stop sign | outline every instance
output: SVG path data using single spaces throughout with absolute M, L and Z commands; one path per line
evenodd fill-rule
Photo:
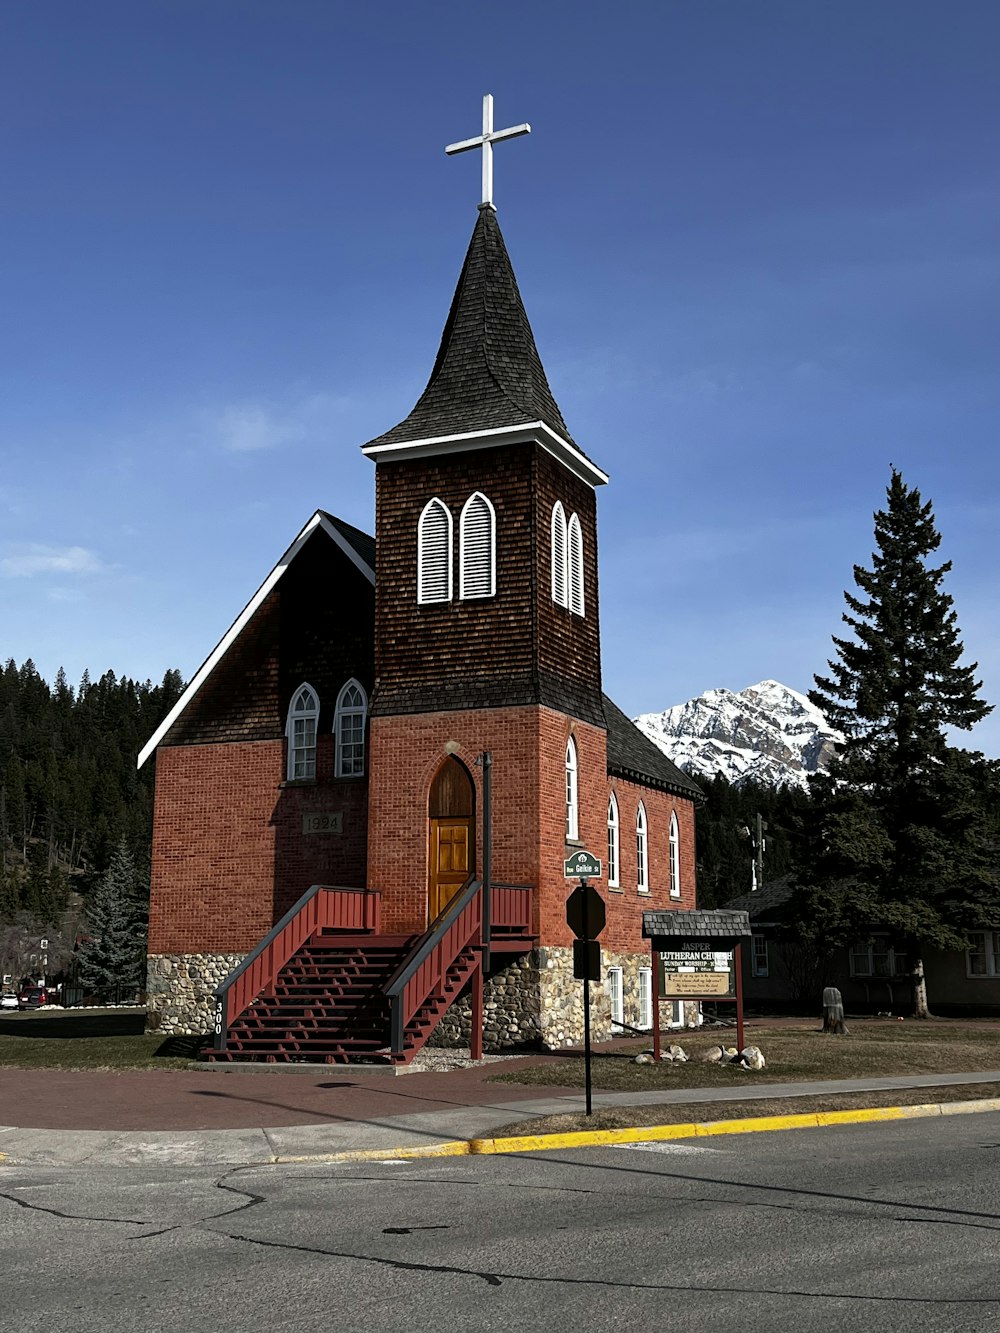
M 604 901 L 596 889 L 588 883 L 581 883 L 568 897 L 566 905 L 566 918 L 569 926 L 578 939 L 594 940 L 600 935 L 606 925 L 606 909 Z

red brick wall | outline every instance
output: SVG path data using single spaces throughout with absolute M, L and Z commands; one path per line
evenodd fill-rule
M 308 887 L 317 882 L 361 887 L 365 884 L 367 840 L 367 779 L 333 779 L 334 739 L 328 734 L 319 736 L 316 783 L 285 784 L 286 744 L 278 741 L 162 747 L 157 751 L 149 936 L 149 953 L 241 952 L 250 950 Z M 342 811 L 342 834 L 303 834 L 303 814 Z

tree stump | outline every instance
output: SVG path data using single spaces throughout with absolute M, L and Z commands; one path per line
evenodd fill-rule
M 845 1022 L 841 992 L 836 987 L 825 987 L 823 993 L 823 1024 L 822 1031 L 827 1034 L 840 1035 L 849 1035 L 849 1030 Z

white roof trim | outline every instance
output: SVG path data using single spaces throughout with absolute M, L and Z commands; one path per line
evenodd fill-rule
M 533 441 L 566 465 L 573 473 L 593 487 L 609 482 L 609 475 L 590 461 L 573 445 L 540 420 L 519 425 L 492 430 L 449 435 L 391 444 L 362 446 L 362 452 L 368 457 L 378 460 L 388 461 L 399 455 L 428 456 Z
M 226 633 L 200 667 L 177 702 L 139 753 L 136 768 L 141 768 L 185 710 L 190 702 L 246 626 L 317 527 L 321 528 L 348 557 L 374 586 L 375 572 L 358 554 L 352 546 L 323 513 L 317 511 L 299 533 Z

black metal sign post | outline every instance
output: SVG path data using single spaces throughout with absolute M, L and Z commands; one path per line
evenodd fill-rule
M 566 910 L 567 922 L 577 938 L 574 942 L 574 977 L 583 980 L 585 1083 L 585 1113 L 592 1116 L 592 1063 L 590 1009 L 590 980 L 600 980 L 600 950 L 597 940 L 606 923 L 605 903 L 596 890 L 589 885 L 589 875 L 600 876 L 601 862 L 587 853 L 577 853 L 563 864 L 566 878 L 580 876 L 579 883 L 567 900 Z

